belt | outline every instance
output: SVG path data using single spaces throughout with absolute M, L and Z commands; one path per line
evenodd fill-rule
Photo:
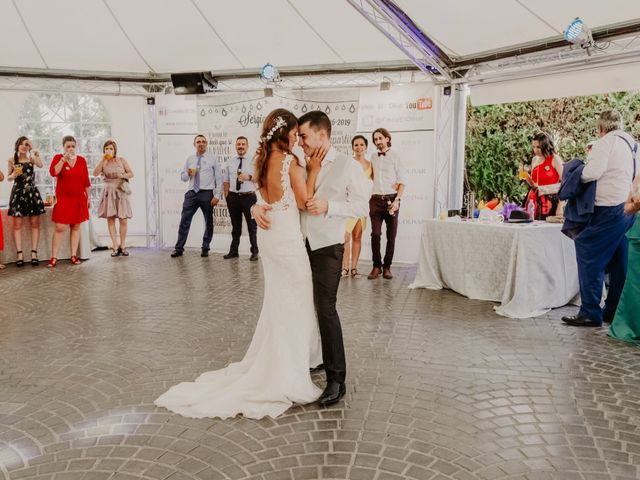
M 252 192 L 235 192 L 231 191 L 230 193 L 235 194 L 241 196 L 251 195 L 255 196 L 256 195 L 255 192 L 251 191 Z
M 397 193 L 393 193 L 395 194 L 372 194 L 373 199 L 374 198 L 387 199 L 394 199 L 397 195 Z

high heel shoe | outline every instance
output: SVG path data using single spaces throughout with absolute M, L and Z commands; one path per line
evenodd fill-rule
M 118 249 L 112 248 L 112 251 L 110 255 L 112 257 L 118 257 L 120 254 L 120 249 Z
M 31 263 L 32 266 L 36 266 L 39 265 L 39 260 L 37 256 L 37 250 L 31 250 L 32 254 Z M 34 258 L 33 254 L 35 254 L 35 258 Z
M 24 259 L 22 258 L 17 258 L 15 263 L 17 267 L 23 267 L 24 265 Z M 16 252 L 17 256 L 22 256 L 23 252 L 22 251 L 18 251 Z
M 51 268 L 56 267 L 57 262 L 57 258 L 55 257 L 51 257 L 47 265 L 48 268 Z
M 82 263 L 80 259 L 76 256 L 75 255 L 71 256 L 71 263 L 74 265 L 78 265 Z

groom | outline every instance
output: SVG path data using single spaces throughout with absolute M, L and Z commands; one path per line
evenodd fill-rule
M 331 122 L 327 115 L 320 111 L 311 111 L 299 118 L 298 123 L 299 144 L 308 159 L 318 148 L 326 151 L 316 182 L 315 196 L 307 201 L 306 211 L 301 212 L 301 227 L 306 240 L 306 246 L 311 265 L 315 306 L 318 318 L 327 384 L 318 401 L 322 406 L 337 403 L 345 393 L 346 363 L 340 320 L 336 308 L 337 292 L 341 276 L 345 222 L 345 218 L 366 216 L 368 212 L 368 201 L 371 191 L 371 184 L 363 174 L 359 164 L 331 146 Z M 264 209 L 254 209 L 254 215 L 258 225 L 263 228 L 269 223 Z

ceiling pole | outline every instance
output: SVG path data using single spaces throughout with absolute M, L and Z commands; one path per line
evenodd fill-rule
M 208 18 L 196 3 L 195 0 L 191 0 L 192 4 L 202 18 L 209 27 L 210 29 L 216 36 L 242 68 L 246 68 L 242 61 L 240 59 L 218 32 L 211 23 Z
M 150 72 L 156 74 L 155 70 L 149 63 L 136 46 L 125 30 L 106 0 L 103 0 L 103 3 L 116 24 L 131 46 L 136 53 L 148 68 Z
M 42 62 L 48 70 L 49 66 L 44 57 L 29 28 L 27 23 L 24 18 L 16 2 L 16 0 L 12 0 L 12 3 L 22 23 L 25 30 L 28 35 Z
M 331 51 L 340 61 L 346 63 L 345 59 L 335 49 L 323 36 L 319 34 L 315 27 L 311 24 L 293 4 L 291 0 L 287 0 L 287 2 L 292 9 L 307 26 Z

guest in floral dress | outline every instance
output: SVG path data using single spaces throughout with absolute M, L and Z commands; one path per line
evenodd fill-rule
M 45 213 L 45 207 L 40 193 L 35 184 L 35 167 L 42 168 L 43 164 L 38 151 L 33 149 L 31 142 L 27 136 L 20 136 L 15 143 L 14 157 L 8 160 L 8 180 L 15 181 L 11 191 L 8 215 L 13 217 L 13 235 L 17 253 L 16 266 L 22 267 L 24 263 L 22 248 L 22 234 L 23 218 L 28 217 L 31 228 L 31 264 L 35 266 L 39 264 L 37 249 L 40 233 L 40 216 Z
M 129 255 L 125 242 L 127 231 L 127 223 L 132 214 L 128 190 L 128 182 L 134 175 L 126 159 L 117 156 L 117 146 L 115 140 L 107 140 L 103 146 L 104 159 L 94 168 L 93 176 L 104 175 L 104 188 L 98 211 L 99 218 L 107 218 L 108 228 L 112 243 L 112 257 Z M 119 242 L 117 244 L 116 217 L 119 221 Z

